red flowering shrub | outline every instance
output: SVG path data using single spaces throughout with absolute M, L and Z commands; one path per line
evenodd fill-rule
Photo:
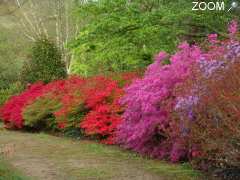
M 54 99 L 57 103 L 60 102 L 61 104 L 61 108 L 58 108 L 54 113 L 55 117 L 58 122 L 62 124 L 67 118 L 66 114 L 70 114 L 74 111 L 81 101 L 79 101 L 79 91 L 81 87 L 85 80 L 79 77 L 71 77 L 65 80 L 60 80 L 54 81 L 45 85 L 43 83 L 39 82 L 32 85 L 28 88 L 22 93 L 16 96 L 11 97 L 2 107 L 0 113 L 1 117 L 8 128 L 22 128 L 24 125 L 23 113 L 25 108 L 33 104 L 36 99 L 42 98 L 46 98 Z M 34 113 L 38 112 L 38 108 L 30 110 Z
M 54 130 L 57 128 L 56 123 L 55 117 L 54 117 L 53 113 L 61 107 L 61 102 L 48 96 L 42 96 L 44 97 L 40 97 L 35 100 L 30 104 L 25 107 L 22 113 L 24 121 L 24 125 L 32 130 Z
M 57 80 L 44 85 L 43 83 L 36 83 L 19 95 L 11 98 L 2 108 L 1 115 L 6 125 L 10 128 L 16 127 L 17 128 L 21 128 L 24 126 L 37 129 L 63 129 L 64 131 L 70 128 L 76 129 L 83 128 L 87 136 L 88 135 L 94 136 L 108 144 L 114 144 L 115 131 L 121 120 L 120 114 L 123 111 L 121 107 L 118 103 L 119 98 L 122 96 L 123 92 L 119 86 L 125 84 L 129 84 L 131 80 L 137 76 L 133 73 L 125 73 L 118 76 L 118 80 L 113 80 L 109 78 L 101 76 L 86 78 L 85 79 L 75 76 L 65 80 Z
M 57 99 L 61 102 L 62 106 L 58 110 L 54 112 L 54 115 L 58 124 L 58 129 L 63 129 L 69 127 L 75 127 L 75 128 L 79 126 L 79 123 L 84 115 L 86 110 L 84 104 L 84 98 L 83 94 L 81 90 L 86 82 L 86 80 L 82 78 L 75 76 L 73 76 L 66 80 L 65 80 L 60 84 L 56 81 L 54 85 L 54 82 L 53 82 L 49 84 L 57 87 L 50 93 L 50 97 L 53 98 Z
M 120 124 L 121 120 L 120 113 L 123 111 L 118 103 L 118 101 L 122 94 L 122 90 L 118 87 L 117 82 L 107 78 L 101 77 L 95 77 L 89 79 L 83 91 L 86 96 L 86 107 L 90 110 L 79 126 L 84 129 L 87 135 L 92 135 L 96 136 L 101 139 L 103 143 L 110 144 L 114 143 L 115 132 L 118 125 Z
M 19 95 L 11 97 L 3 106 L 0 111 L 0 115 L 4 122 L 6 127 L 9 128 L 22 128 L 23 126 L 23 121 L 22 112 L 25 106 L 29 104 L 34 101 L 37 97 L 41 96 L 43 93 L 44 86 L 43 83 L 39 82 L 40 83 L 35 83 L 35 84 L 29 87 L 29 88 Z
M 89 112 L 83 120 L 81 124 L 81 128 L 84 128 L 87 135 L 94 135 L 98 137 L 98 139 L 102 139 L 102 142 L 108 144 L 114 144 L 115 142 L 114 140 L 115 136 L 115 132 L 117 127 L 121 122 L 121 117 L 114 112 L 111 106 L 105 105 L 101 105 L 97 107 L 93 110 Z

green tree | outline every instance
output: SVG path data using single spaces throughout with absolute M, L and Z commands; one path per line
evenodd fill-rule
M 154 54 L 161 50 L 169 52 L 173 51 L 179 41 L 186 40 L 192 43 L 200 41 L 209 33 L 214 32 L 218 33 L 222 37 L 226 36 L 225 30 L 227 22 L 235 15 L 224 11 L 192 11 L 192 2 L 188 0 L 178 0 L 174 1 L 160 0 L 108 0 L 88 1 L 79 1 L 76 9 L 75 16 L 81 26 L 80 26 L 77 38 L 71 43 L 70 47 L 74 55 L 74 60 L 72 61 L 71 68 L 72 73 L 79 73 L 85 75 L 89 75 L 111 71 L 126 71 L 141 68 L 151 63 Z
M 38 81 L 42 81 L 46 83 L 56 79 L 63 78 L 66 76 L 66 72 L 64 63 L 61 58 L 61 54 L 60 52 L 54 43 L 49 40 L 45 38 L 41 38 L 35 42 L 32 48 L 32 53 L 30 61 L 26 61 L 23 67 L 21 79 L 23 83 L 32 83 Z

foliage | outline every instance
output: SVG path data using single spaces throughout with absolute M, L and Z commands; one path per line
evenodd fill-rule
M 239 55 L 239 43 L 236 39 L 237 27 L 235 21 L 231 21 L 229 30 L 230 32 L 230 39 L 222 41 L 218 40 L 216 35 L 210 35 L 209 38 L 210 43 L 206 43 L 204 51 L 196 46 L 190 46 L 183 42 L 179 47 L 180 49 L 168 60 L 166 53 L 161 52 L 156 57 L 155 63 L 149 66 L 143 78 L 130 85 L 126 90 L 126 95 L 122 98 L 122 103 L 126 108 L 123 117 L 124 119 L 119 128 L 118 139 L 119 144 L 126 148 L 154 157 L 169 159 L 174 162 L 192 157 L 199 153 L 194 147 L 190 147 L 188 136 L 191 129 L 189 126 L 196 116 L 193 111 L 193 107 L 198 104 L 199 99 L 207 93 L 208 89 L 205 85 L 204 79 L 207 79 L 220 70 L 229 68 L 229 64 L 234 63 Z M 174 114 L 174 111 L 178 111 L 178 115 Z M 215 77 L 215 82 L 220 78 Z M 185 96 L 182 98 L 182 90 Z
M 225 27 L 228 21 L 234 14 L 233 12 L 228 14 L 223 11 L 204 11 L 204 13 L 197 11 L 192 11 L 192 3 L 187 0 L 175 1 L 151 0 L 137 0 L 133 1 L 119 0 L 116 1 L 102 0 L 81 3 L 77 6 L 75 16 L 81 25 L 79 30 L 78 37 L 71 43 L 70 47 L 73 51 L 74 57 L 71 68 L 72 73 L 84 75 L 89 75 L 101 73 L 123 71 L 127 71 L 145 67 L 152 63 L 152 55 L 162 50 L 169 52 L 173 51 L 178 43 L 185 40 L 190 41 L 189 43 L 201 41 L 209 33 L 216 33 L 223 37 L 226 36 L 225 31 Z M 218 21 L 214 20 L 217 15 Z M 225 0 L 229 3 L 231 1 Z
M 8 99 L 10 97 L 21 92 L 23 90 L 23 86 L 18 82 L 15 83 L 10 85 L 9 86 L 9 87 L 5 89 L 0 89 L 0 106 L 4 104 Z
M 23 111 L 22 114 L 24 121 L 24 126 L 26 126 L 35 129 L 49 129 L 54 130 L 57 128 L 55 118 L 53 114 L 56 110 L 60 109 L 61 105 L 61 103 L 55 99 L 45 96 L 47 97 L 41 97 L 36 99 L 33 103 L 26 106 Z
M 55 45 L 54 43 L 49 40 L 45 38 L 41 38 L 43 39 L 38 39 L 34 44 L 32 48 L 32 56 L 30 61 L 25 62 L 22 72 L 21 77 L 22 82 L 27 83 L 33 83 L 37 81 L 41 81 L 46 83 L 51 81 L 54 80 L 63 78 L 66 76 L 66 72 L 64 64 L 61 58 L 61 53 Z

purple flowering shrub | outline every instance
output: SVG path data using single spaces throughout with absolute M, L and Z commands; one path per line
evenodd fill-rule
M 208 79 L 218 72 L 228 68 L 229 64 L 235 61 L 240 54 L 240 44 L 235 38 L 237 25 L 234 20 L 229 27 L 229 40 L 219 41 L 216 34 L 209 35 L 207 46 L 202 50 L 197 46 L 191 46 L 185 42 L 180 45 L 177 51 L 174 55 L 170 56 L 164 52 L 160 52 L 155 58 L 155 62 L 148 67 L 143 78 L 137 80 L 126 89 L 126 94 L 121 100 L 121 104 L 126 107 L 123 116 L 123 123 L 118 127 L 117 139 L 118 143 L 124 148 L 131 149 L 141 154 L 161 159 L 166 159 L 175 162 L 195 157 L 199 154 L 197 146 L 190 146 L 188 141 L 190 129 L 190 124 L 194 122 L 196 116 L 193 109 L 198 103 L 202 96 L 206 95 L 208 91 L 204 84 L 204 79 Z M 169 60 L 168 64 L 164 63 Z

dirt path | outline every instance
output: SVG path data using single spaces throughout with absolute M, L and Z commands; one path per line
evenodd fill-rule
M 188 179 L 198 179 L 195 177 L 195 172 L 185 167 L 169 165 L 157 161 L 147 160 L 139 157 L 132 153 L 123 151 L 116 147 L 106 146 L 87 141 L 74 141 L 69 139 L 56 137 L 44 134 L 32 134 L 0 130 L 0 143 L 1 147 L 7 147 L 10 149 L 9 153 L 9 157 L 6 157 L 7 161 L 28 176 L 32 177 L 32 179 L 47 180 L 147 180 Z

